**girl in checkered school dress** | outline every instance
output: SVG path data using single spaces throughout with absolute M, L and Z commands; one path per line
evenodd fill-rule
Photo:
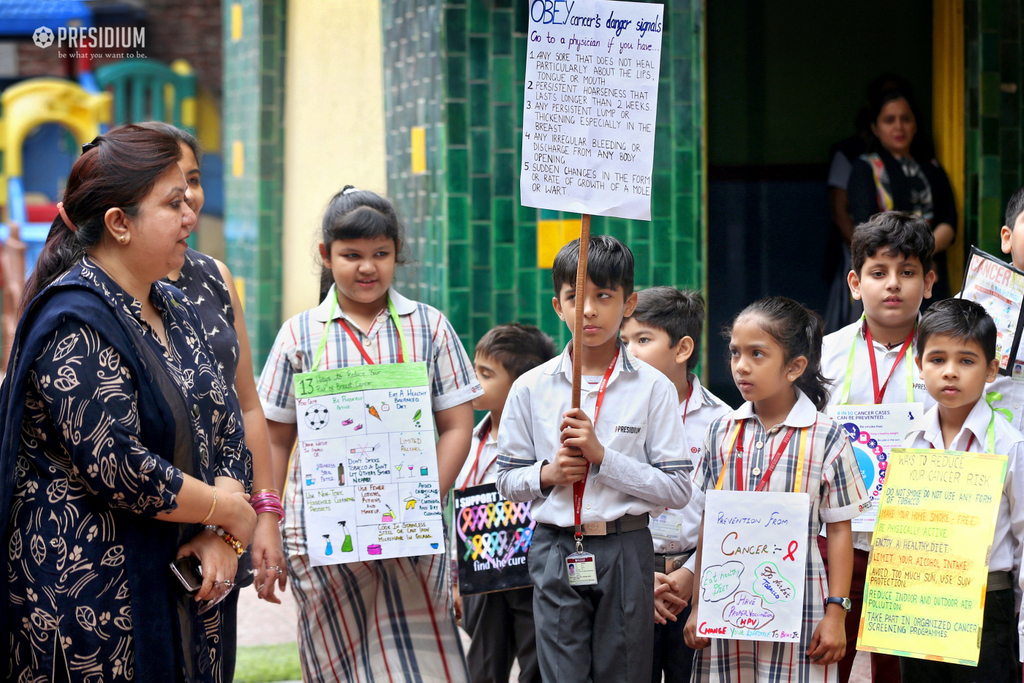
M 850 522 L 869 500 L 851 447 L 842 428 L 822 412 L 828 401 L 820 366 L 822 320 L 796 301 L 774 296 L 746 307 L 733 322 L 729 347 L 733 378 L 746 402 L 735 411 L 711 423 L 705 436 L 704 456 L 695 473 L 696 487 L 753 491 L 767 475 L 766 491 L 801 491 L 810 494 L 801 642 L 792 643 L 705 638 L 696 633 L 700 618 L 695 605 L 685 628 L 686 643 L 697 650 L 693 681 L 750 682 L 762 681 L 837 682 L 837 665 L 845 653 L 845 605 L 841 601 L 825 606 L 826 598 L 847 598 L 851 579 L 853 553 Z M 822 523 L 826 523 L 830 566 L 827 578 L 816 542 Z M 696 576 L 700 576 L 703 530 L 698 548 Z M 781 449 L 783 454 L 774 470 L 769 466 L 773 455 Z
M 435 423 L 439 436 L 436 446 L 441 492 L 450 489 L 469 449 L 473 426 L 472 399 L 481 391 L 468 356 L 450 323 L 437 309 L 407 299 L 391 287 L 402 244 L 400 224 L 392 206 L 378 195 L 348 187 L 331 199 L 323 220 L 320 254 L 334 281 L 321 304 L 288 320 L 280 330 L 257 387 L 269 422 L 274 461 L 280 467 L 287 463 L 297 435 L 293 376 L 298 373 L 380 363 L 426 361 Z M 284 538 L 290 578 L 298 604 L 300 657 L 304 681 L 467 681 L 466 667 L 454 619 L 447 556 L 443 554 L 324 566 L 310 566 L 309 546 L 322 540 L 307 534 L 303 511 L 303 486 L 298 458 L 294 458 L 287 473 Z M 317 351 L 326 335 L 321 361 Z M 403 354 L 402 335 L 408 350 Z

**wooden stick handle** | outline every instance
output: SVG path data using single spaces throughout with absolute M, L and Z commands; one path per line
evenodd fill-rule
M 580 244 L 575 293 L 573 344 L 572 391 L 572 405 L 574 409 L 580 407 L 582 358 L 584 315 L 586 288 L 591 216 L 587 214 L 582 214 Z

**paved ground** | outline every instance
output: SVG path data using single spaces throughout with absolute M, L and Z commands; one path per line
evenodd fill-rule
M 295 603 L 290 592 L 286 590 L 281 596 L 283 604 L 275 605 L 258 599 L 254 589 L 250 587 L 243 591 L 240 600 L 238 614 L 238 645 L 243 646 L 268 645 L 295 641 L 297 620 Z M 868 653 L 859 652 L 849 683 L 871 683 Z M 469 637 L 463 632 L 464 647 L 468 647 Z M 518 672 L 517 666 L 510 680 L 515 683 Z

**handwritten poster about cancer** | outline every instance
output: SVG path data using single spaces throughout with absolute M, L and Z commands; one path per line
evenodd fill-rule
M 454 491 L 454 546 L 458 564 L 459 590 L 462 595 L 485 593 L 520 588 L 532 585 L 527 566 L 527 555 L 536 523 L 531 517 L 531 502 L 516 503 L 502 499 L 493 483 Z
M 430 391 L 425 363 L 362 366 L 295 375 L 299 460 L 309 557 L 314 566 L 443 553 L 445 548 Z
M 880 503 L 864 590 L 864 602 L 856 649 L 919 658 L 928 658 L 970 666 L 977 666 L 988 573 L 987 560 L 991 548 L 1006 469 L 1006 456 L 921 449 L 894 449 Z
M 799 642 L 801 636 L 808 521 L 810 506 L 809 494 L 803 493 L 708 491 L 706 501 L 700 580 L 698 586 L 698 634 L 710 638 L 791 642 Z
M 852 530 L 857 531 L 872 532 L 875 526 L 877 504 L 885 483 L 892 450 L 901 446 L 907 433 L 919 425 L 923 414 L 923 403 L 902 403 L 896 404 L 861 405 L 839 405 L 829 406 L 828 415 L 844 428 L 851 444 L 871 502 L 860 515 L 852 521 Z
M 1018 379 L 1024 379 L 1024 363 L 1017 359 L 1023 328 L 1021 324 L 1024 310 L 1024 272 L 974 246 L 965 271 L 962 291 L 959 297 L 976 302 L 983 306 L 996 323 L 997 335 L 996 357 L 1000 360 L 1000 373 Z
M 525 83 L 521 173 L 520 178 L 521 202 L 524 206 L 633 219 L 650 220 L 658 89 L 665 7 L 660 4 L 595 0 L 586 3 L 561 0 L 531 0 Z

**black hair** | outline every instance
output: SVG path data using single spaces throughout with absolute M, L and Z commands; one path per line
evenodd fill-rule
M 148 195 L 162 175 L 176 165 L 182 153 L 176 139 L 159 131 L 130 124 L 111 129 L 83 147 L 83 153 L 75 162 L 68 177 L 63 198 L 64 213 L 75 226 L 67 225 L 60 214 L 53 220 L 45 243 L 23 293 L 22 304 L 23 309 L 46 287 L 78 261 L 90 249 L 99 244 L 105 231 L 105 215 L 108 209 L 119 208 L 131 218 L 137 215 L 139 203 Z
M 632 252 L 616 238 L 606 235 L 590 236 L 587 264 L 587 274 L 590 280 L 600 288 L 614 289 L 621 286 L 624 291 L 624 297 L 628 298 L 632 294 L 634 285 L 634 258 Z M 555 296 L 559 296 L 564 283 L 576 288 L 576 273 L 579 261 L 580 240 L 576 239 L 563 246 L 554 259 L 552 271 L 552 278 Z
M 186 144 L 191 150 L 197 163 L 200 164 L 202 160 L 203 152 L 202 148 L 196 137 L 187 131 L 162 121 L 148 121 L 136 124 L 141 128 L 158 131 L 172 137 L 180 143 Z
M 876 125 L 879 117 L 885 106 L 891 102 L 901 99 L 906 100 L 915 120 L 916 132 L 910 144 L 910 153 L 913 158 L 923 163 L 931 160 L 935 155 L 928 135 L 925 131 L 925 125 L 912 92 L 905 88 L 893 87 L 874 93 L 869 102 L 870 108 L 870 125 Z M 881 141 L 874 135 L 868 151 L 878 151 L 882 148 Z
M 994 320 L 981 305 L 966 299 L 951 298 L 934 303 L 925 311 L 918 325 L 916 351 L 919 358 L 923 357 L 928 338 L 935 335 L 946 335 L 966 343 L 977 343 L 982 347 L 987 364 L 996 357 L 996 348 L 997 332 Z
M 373 192 L 360 190 L 351 185 L 347 185 L 330 200 L 322 220 L 322 242 L 329 253 L 332 242 L 339 240 L 374 239 L 381 237 L 389 238 L 394 242 L 396 250 L 396 263 L 400 265 L 404 263 L 400 253 L 404 240 L 403 227 L 394 208 L 389 201 Z
M 552 338 L 535 326 L 517 323 L 510 323 L 497 326 L 488 331 L 478 342 L 475 349 L 476 353 L 489 356 L 500 362 L 514 380 L 529 370 L 551 359 L 557 352 Z
M 898 211 L 888 211 L 876 214 L 866 222 L 855 227 L 851 243 L 852 269 L 860 277 L 865 260 L 880 254 L 890 256 L 917 257 L 923 268 L 922 276 L 928 273 L 932 268 L 935 243 L 931 228 L 925 220 L 909 213 Z
M 666 286 L 659 286 L 638 291 L 638 303 L 630 318 L 668 333 L 670 346 L 674 346 L 684 337 L 689 336 L 693 342 L 693 350 L 687 362 L 687 370 L 692 371 L 699 361 L 701 339 L 705 315 L 705 301 L 697 290 L 681 290 Z
M 877 115 L 872 119 L 872 104 L 882 92 L 890 90 L 897 90 L 913 96 L 913 88 L 909 81 L 902 76 L 891 72 L 886 72 L 873 79 L 867 87 L 865 100 L 862 106 L 858 111 L 855 123 L 855 127 L 858 133 L 868 142 L 872 140 L 871 126 L 877 119 Z
M 1005 221 L 1004 225 L 1008 227 L 1012 230 L 1013 229 L 1018 217 L 1024 209 L 1024 187 L 1021 187 L 1013 193 L 1007 203 L 1005 215 Z
M 774 296 L 759 300 L 749 305 L 734 318 L 733 323 L 745 317 L 756 317 L 760 328 L 774 339 L 783 348 L 786 364 L 801 356 L 806 357 L 807 365 L 803 373 L 794 383 L 812 401 L 819 412 L 823 412 L 828 405 L 829 394 L 826 388 L 827 380 L 821 372 L 821 354 L 824 324 L 821 316 L 793 299 L 780 296 Z

